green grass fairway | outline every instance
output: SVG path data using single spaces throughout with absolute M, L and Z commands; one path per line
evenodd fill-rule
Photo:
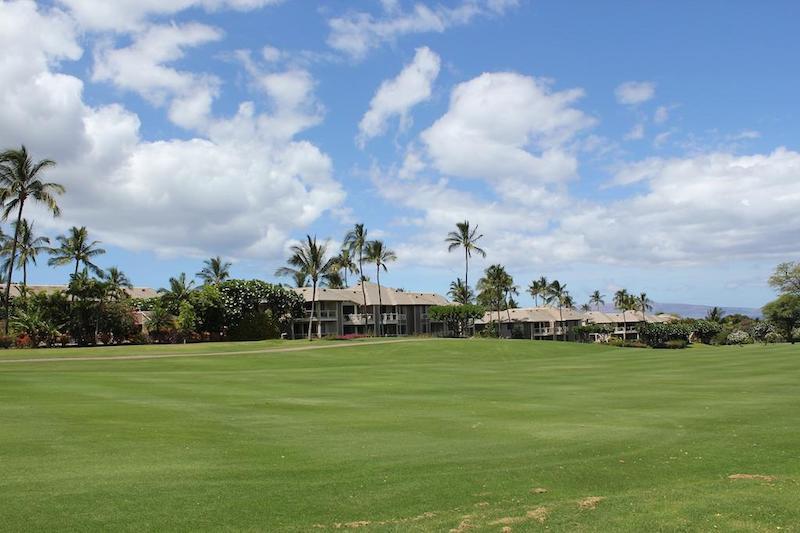
M 10 531 L 320 531 L 351 527 L 364 531 L 649 531 L 800 531 L 800 346 L 696 347 L 686 350 L 641 350 L 552 342 L 477 340 L 432 340 L 378 345 L 365 344 L 307 351 L 137 360 L 0 363 L 0 529 Z M 150 353 L 226 352 L 292 346 L 296 343 L 243 344 L 68 350 L 66 356 Z M 53 351 L 3 352 L 2 358 L 53 356 Z M 737 473 L 769 477 L 751 479 L 728 479 Z

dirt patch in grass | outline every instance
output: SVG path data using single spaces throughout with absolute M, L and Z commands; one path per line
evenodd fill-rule
M 583 510 L 591 510 L 596 509 L 600 502 L 601 502 L 606 498 L 597 496 L 593 496 L 582 499 L 578 503 L 578 507 Z
M 333 523 L 330 527 L 334 529 L 356 529 L 373 525 L 379 526 L 390 525 L 395 525 L 419 521 L 432 518 L 437 515 L 435 512 L 427 512 L 413 517 L 409 517 L 376 521 L 361 520 L 348 522 Z M 328 526 L 321 524 L 315 524 L 313 528 L 327 528 Z
M 549 513 L 548 509 L 545 507 L 538 507 L 538 508 L 531 510 L 527 512 L 526 517 L 537 521 L 540 523 L 544 523 L 548 517 Z
M 524 516 L 520 516 L 504 517 L 490 522 L 489 525 L 500 525 L 509 526 L 524 523 L 533 520 L 543 523 L 545 522 L 549 515 L 549 510 L 545 507 L 538 507 L 534 509 L 527 511 Z
M 461 521 L 456 528 L 450 529 L 450 533 L 462 533 L 469 530 L 473 529 L 475 527 L 471 521 L 473 516 L 468 515 L 463 517 Z
M 541 494 L 546 493 L 549 491 L 547 489 L 539 487 L 538 487 L 530 490 L 530 493 L 533 494 Z
M 728 479 L 733 480 L 756 480 L 760 481 L 773 482 L 778 478 L 770 475 L 752 474 L 733 474 L 728 476 Z

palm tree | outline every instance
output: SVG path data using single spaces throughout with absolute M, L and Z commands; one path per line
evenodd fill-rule
M 585 303 L 580 306 L 580 310 L 583 312 L 590 312 L 592 309 L 592 307 L 590 303 Z
M 362 311 L 366 308 L 366 294 L 364 284 L 365 278 L 363 268 L 363 262 L 367 241 L 367 230 L 362 222 L 354 225 L 353 229 L 346 234 L 342 245 L 348 250 L 352 256 L 357 256 L 358 260 L 358 269 L 363 300 Z
M 573 305 L 573 301 L 566 288 L 566 284 L 562 284 L 557 280 L 555 280 L 549 284 L 546 291 L 545 299 L 548 304 L 555 302 L 558 305 L 560 321 L 563 333 L 563 340 L 566 341 L 566 327 L 564 327 L 563 314 L 563 307 L 570 307 Z M 553 340 L 556 340 L 556 328 L 553 329 Z
M 96 247 L 100 241 L 93 241 L 89 242 L 87 228 L 84 226 L 80 228 L 73 226 L 66 235 L 60 235 L 56 239 L 60 244 L 60 246 L 51 250 L 52 257 L 48 260 L 48 265 L 53 266 L 60 266 L 75 262 L 74 274 L 77 275 L 81 264 L 87 269 L 98 276 L 102 276 L 102 269 L 92 262 L 92 258 L 106 253 L 104 249 Z
M 337 289 L 341 289 L 346 288 L 342 276 L 341 271 L 338 269 L 336 264 L 334 263 L 330 271 L 323 276 L 323 280 L 325 285 L 329 288 Z M 335 262 L 336 258 L 334 256 L 333 261 Z
M 538 306 L 540 296 L 544 302 L 546 292 L 549 285 L 548 281 L 546 277 L 542 276 L 537 280 L 533 280 L 530 284 L 528 288 L 528 292 L 534 300 L 535 305 Z
M 721 308 L 715 306 L 709 310 L 706 315 L 705 319 L 714 322 L 718 323 L 722 323 L 722 320 L 725 313 Z
M 204 267 L 196 275 L 207 285 L 218 285 L 230 277 L 230 268 L 232 264 L 223 260 L 220 256 L 216 256 L 204 261 Z
M 506 272 L 504 277 L 502 281 L 503 285 L 504 302 L 510 324 L 511 320 L 510 310 L 512 307 L 509 302 L 513 302 L 513 295 L 519 295 L 518 287 L 514 284 L 512 276 Z M 516 302 L 514 302 L 514 308 L 517 308 Z
M 627 341 L 627 325 L 626 312 L 631 311 L 636 309 L 635 297 L 628 293 L 626 289 L 619 289 L 614 296 L 614 304 L 616 308 L 622 311 L 623 319 L 623 340 Z
M 473 297 L 473 292 L 464 282 L 461 278 L 457 278 L 455 281 L 451 282 L 448 294 L 454 302 L 464 305 L 470 303 Z
M 312 340 L 312 328 L 315 308 L 316 290 L 319 282 L 333 267 L 333 258 L 327 258 L 327 243 L 318 243 L 316 236 L 306 235 L 306 241 L 291 247 L 292 256 L 286 261 L 290 266 L 279 268 L 276 272 L 276 276 L 292 276 L 296 278 L 300 273 L 304 273 L 307 277 L 311 279 L 312 287 L 311 312 L 309 319 L 308 340 Z
M 292 276 L 296 287 L 300 288 L 308 286 L 308 276 L 303 270 L 298 270 L 293 273 Z
M 381 322 L 382 304 L 380 278 L 380 273 L 381 269 L 387 272 L 387 263 L 397 260 L 395 252 L 387 248 L 383 242 L 379 240 L 368 241 L 366 248 L 366 259 L 376 265 L 376 281 L 378 288 L 379 307 L 375 322 L 376 336 L 382 335 L 382 326 Z
M 41 253 L 49 250 L 49 238 L 42 236 L 35 236 L 33 229 L 33 223 L 28 223 L 27 219 L 21 219 L 19 232 L 15 231 L 19 236 L 19 240 L 17 244 L 18 257 L 17 264 L 17 269 L 21 268 L 23 272 L 23 276 L 22 289 L 26 288 L 27 284 L 27 265 L 30 263 L 37 265 L 37 256 Z M 8 252 L 6 261 L 3 265 L 3 270 L 7 269 L 7 262 L 11 260 L 11 240 L 7 239 L 4 245 Z
M 605 295 L 601 294 L 599 290 L 595 290 L 590 296 L 589 303 L 595 307 L 595 310 L 600 311 L 601 306 L 605 305 L 605 300 L 604 302 Z
M 145 322 L 145 326 L 151 335 L 155 332 L 156 337 L 160 339 L 160 337 L 174 327 L 175 321 L 169 310 L 164 307 L 160 304 L 156 304 L 151 310 Z
M 646 293 L 642 292 L 636 299 L 636 303 L 639 309 L 642 313 L 643 322 L 646 323 L 647 321 L 646 316 L 646 312 L 653 309 L 653 302 L 648 297 Z
M 502 265 L 495 264 L 489 266 L 484 272 L 484 276 L 480 278 L 476 286 L 479 292 L 478 297 L 479 302 L 486 304 L 486 305 L 497 312 L 497 335 L 500 339 L 500 313 L 504 300 L 508 283 L 509 276 Z
M 110 297 L 115 300 L 120 300 L 130 297 L 129 293 L 124 289 L 131 289 L 133 286 L 129 278 L 119 268 L 112 266 L 107 269 L 100 277 L 106 285 L 107 291 Z
M 487 253 L 476 244 L 484 236 L 478 233 L 478 225 L 471 229 L 469 221 L 465 220 L 456 224 L 457 230 L 450 232 L 444 242 L 448 243 L 448 253 L 456 249 L 463 247 L 465 256 L 465 273 L 464 284 L 469 287 L 468 279 L 469 265 L 469 259 L 473 252 L 485 258 Z
M 177 277 L 169 277 L 169 289 L 163 288 L 159 288 L 157 292 L 162 294 L 162 298 L 169 307 L 170 312 L 176 312 L 182 302 L 187 301 L 194 288 L 195 284 L 195 280 L 187 280 L 186 273 L 182 273 Z
M 60 184 L 40 181 L 39 176 L 44 170 L 55 165 L 52 160 L 46 159 L 33 163 L 24 145 L 19 150 L 10 150 L 0 153 L 0 200 L 3 204 L 2 218 L 4 222 L 16 211 L 15 233 L 6 272 L 6 282 L 4 302 L 5 306 L 5 335 L 9 330 L 10 294 L 11 279 L 15 263 L 19 234 L 24 206 L 29 199 L 43 205 L 56 217 L 60 215 L 60 210 L 54 196 L 64 193 L 64 187 Z
M 337 272 L 341 271 L 340 277 L 342 278 L 344 287 L 348 287 L 348 273 L 359 273 L 359 266 L 354 262 L 353 257 L 349 248 L 343 248 L 334 259 Z

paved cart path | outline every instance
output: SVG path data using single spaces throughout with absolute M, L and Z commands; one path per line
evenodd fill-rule
M 369 346 L 426 341 L 433 340 L 429 338 L 415 338 L 413 339 L 399 339 L 375 341 L 345 342 L 325 342 L 325 344 L 311 344 L 303 346 L 299 346 L 218 352 L 165 353 L 157 354 L 109 355 L 65 357 L 44 357 L 0 360 L 0 364 L 23 363 L 39 363 L 85 361 L 134 360 L 193 357 L 217 356 L 259 354 L 280 353 L 306 351 L 348 347 Z

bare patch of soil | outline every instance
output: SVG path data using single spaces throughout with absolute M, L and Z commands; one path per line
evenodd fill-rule
M 548 517 L 549 513 L 548 509 L 545 507 L 538 507 L 538 508 L 531 510 L 527 512 L 526 517 L 537 521 L 540 523 L 544 523 Z
M 596 508 L 600 502 L 604 500 L 604 497 L 595 496 L 591 496 L 583 499 L 578 502 L 579 508 L 583 510 L 592 510 Z
M 539 487 L 538 487 L 530 490 L 530 493 L 533 494 L 541 494 L 546 493 L 549 491 L 547 489 Z
M 471 529 L 475 527 L 471 522 L 472 517 L 469 515 L 464 516 L 462 520 L 456 528 L 450 529 L 450 533 L 462 533 Z
M 770 475 L 752 474 L 733 474 L 728 476 L 728 479 L 735 480 L 754 480 L 770 482 L 775 481 L 776 477 Z

